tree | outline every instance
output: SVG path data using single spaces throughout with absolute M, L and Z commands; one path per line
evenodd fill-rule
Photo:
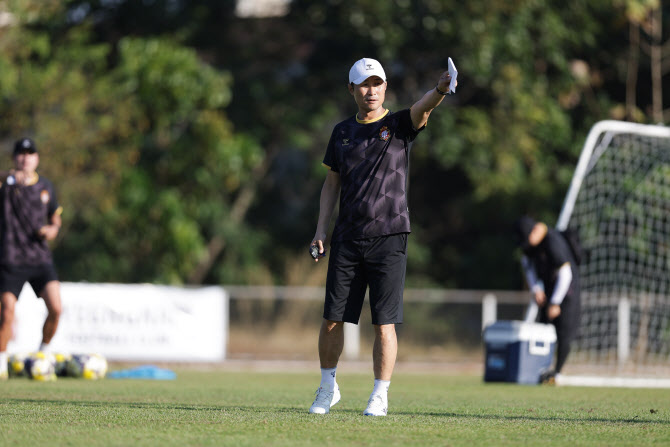
M 4 68 L 0 84 L 3 121 L 0 132 L 8 140 L 19 134 L 32 135 L 44 149 L 43 169 L 57 184 L 65 206 L 64 225 L 56 254 L 64 279 L 100 281 L 149 281 L 184 283 L 205 253 L 207 242 L 213 238 L 238 234 L 237 225 L 227 222 L 233 201 L 254 167 L 262 161 L 262 155 L 253 139 L 234 131 L 223 110 L 230 100 L 230 75 L 203 63 L 194 51 L 167 39 L 126 37 L 112 43 L 96 42 L 88 22 L 71 25 L 66 18 L 73 10 L 52 3 L 26 2 L 13 9 L 17 22 L 3 31 L 1 64 Z
M 407 284 L 486 288 L 521 286 L 509 226 L 517 216 L 528 211 L 549 223 L 556 219 L 586 133 L 594 122 L 608 117 L 652 121 L 654 94 L 643 80 L 652 70 L 643 57 L 636 68 L 633 49 L 634 29 L 621 1 L 456 2 L 452 0 L 326 1 L 292 0 L 287 16 L 255 19 L 234 16 L 235 2 L 155 0 L 151 2 L 72 0 L 65 2 L 14 2 L 20 26 L 0 29 L 0 110 L 7 119 L 0 123 L 0 136 L 33 130 L 58 147 L 57 181 L 66 178 L 64 195 L 77 206 L 77 217 L 65 222 L 78 236 L 65 235 L 57 252 L 72 278 L 94 277 L 102 280 L 184 282 L 307 282 L 323 273 L 309 265 L 305 250 L 316 221 L 319 192 L 325 173 L 320 163 L 333 125 L 355 111 L 345 85 L 347 72 L 354 60 L 367 55 L 381 59 L 389 76 L 388 106 L 393 110 L 409 106 L 431 87 L 450 55 L 460 70 L 458 93 L 436 112 L 412 151 L 410 197 L 413 223 Z M 626 5 L 654 10 L 655 1 L 625 1 Z
M 628 76 L 626 86 L 626 117 L 633 120 L 639 120 L 643 117 L 637 110 L 636 92 L 638 85 L 639 53 L 642 48 L 644 55 L 649 56 L 651 85 L 651 116 L 656 123 L 664 122 L 662 77 L 668 72 L 668 63 L 664 63 L 670 51 L 670 39 L 663 41 L 663 32 L 662 28 L 663 18 L 661 0 L 618 0 L 616 4 L 625 8 L 625 15 L 629 23 L 630 34 L 629 43 Z M 640 32 L 642 28 L 646 39 L 641 39 Z

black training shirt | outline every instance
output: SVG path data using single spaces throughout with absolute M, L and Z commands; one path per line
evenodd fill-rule
M 395 113 L 388 111 L 381 117 L 372 121 L 360 121 L 354 116 L 336 125 L 331 136 L 323 162 L 329 168 L 340 175 L 341 183 L 339 214 L 331 241 L 352 240 L 410 232 L 410 225 L 407 201 L 407 184 L 409 153 L 412 142 L 422 129 L 415 130 L 412 123 L 409 108 Z
M 530 248 L 525 254 L 533 263 L 539 278 L 544 282 L 547 294 L 551 294 L 556 283 L 558 271 L 565 263 L 570 263 L 573 277 L 571 288 L 579 281 L 577 265 L 569 246 L 563 235 L 558 231 L 552 228 L 548 228 L 547 234 L 538 246 Z
M 50 223 L 49 219 L 54 213 L 61 212 L 56 197 L 52 183 L 45 178 L 37 176 L 35 182 L 29 185 L 22 185 L 12 184 L 11 178 L 0 187 L 0 264 L 20 266 L 33 266 L 52 263 L 52 256 L 46 241 L 38 235 L 39 229 Z

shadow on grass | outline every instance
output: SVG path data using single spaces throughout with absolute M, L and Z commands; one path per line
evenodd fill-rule
M 155 410 L 193 411 L 216 412 L 245 412 L 251 414 L 258 414 L 272 412 L 284 414 L 307 415 L 307 407 L 276 407 L 269 405 L 246 406 L 242 405 L 189 405 L 169 403 L 128 402 L 98 401 L 49 400 L 41 399 L 10 398 L 3 401 L 8 404 L 48 404 L 56 406 L 71 406 L 97 408 L 121 408 Z M 437 418 L 515 421 L 562 422 L 603 423 L 645 424 L 652 423 L 670 425 L 670 420 L 636 416 L 628 418 L 607 418 L 591 417 L 587 418 L 579 417 L 574 418 L 564 417 L 545 417 L 534 415 L 515 415 L 469 414 L 453 412 L 425 412 L 395 411 L 389 414 L 390 418 L 399 416 L 414 419 L 422 417 L 432 417 Z M 346 409 L 341 408 L 332 411 L 330 415 L 362 416 L 362 410 Z M 324 416 L 313 416 L 316 418 Z
M 443 417 L 465 419 L 471 418 L 483 420 L 530 421 L 545 422 L 562 422 L 603 423 L 614 423 L 643 424 L 652 423 L 670 425 L 670 420 L 664 419 L 663 420 L 637 417 L 627 418 L 605 418 L 591 417 L 587 418 L 579 417 L 574 418 L 568 417 L 562 417 L 550 416 L 552 417 L 511 415 L 506 416 L 498 415 L 490 415 L 486 414 L 480 415 L 465 414 L 442 412 L 413 413 L 409 412 L 398 412 L 392 414 L 413 417 L 427 416 L 430 417 Z
M 47 404 L 64 407 L 68 406 L 98 408 L 121 408 L 157 410 L 200 411 L 213 411 L 217 412 L 224 411 L 244 411 L 254 412 L 267 411 L 269 408 L 262 407 L 227 405 L 216 406 L 202 405 L 187 405 L 170 403 L 130 402 L 106 401 L 93 401 L 45 399 L 8 398 L 3 401 L 9 404 Z

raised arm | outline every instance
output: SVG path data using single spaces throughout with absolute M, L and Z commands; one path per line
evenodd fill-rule
M 412 122 L 415 129 L 419 129 L 426 125 L 429 116 L 433 109 L 440 104 L 449 91 L 449 85 L 451 81 L 451 77 L 448 71 L 445 71 L 440 77 L 436 86 L 436 87 L 427 92 L 424 96 L 411 107 L 410 112 Z
M 317 245 L 320 253 L 324 253 L 324 243 L 326 235 L 334 209 L 336 203 L 340 193 L 341 182 L 339 173 L 329 170 L 323 185 L 320 198 L 320 209 L 316 232 L 311 245 Z M 318 258 L 314 261 L 318 261 Z

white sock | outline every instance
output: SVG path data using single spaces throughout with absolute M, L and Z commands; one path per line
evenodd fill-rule
M 2 352 L 0 352 L 0 372 L 4 372 L 8 370 L 8 355 L 6 351 Z
M 43 341 L 40 345 L 39 350 L 39 352 L 49 352 L 49 343 L 45 343 Z
M 379 394 L 385 397 L 387 396 L 390 385 L 390 381 L 387 381 L 376 379 L 374 381 L 374 387 L 372 393 L 373 394 Z
M 337 367 L 333 368 L 321 368 L 321 375 L 322 375 L 320 387 L 326 390 L 331 391 L 335 389 L 336 381 L 336 371 Z

